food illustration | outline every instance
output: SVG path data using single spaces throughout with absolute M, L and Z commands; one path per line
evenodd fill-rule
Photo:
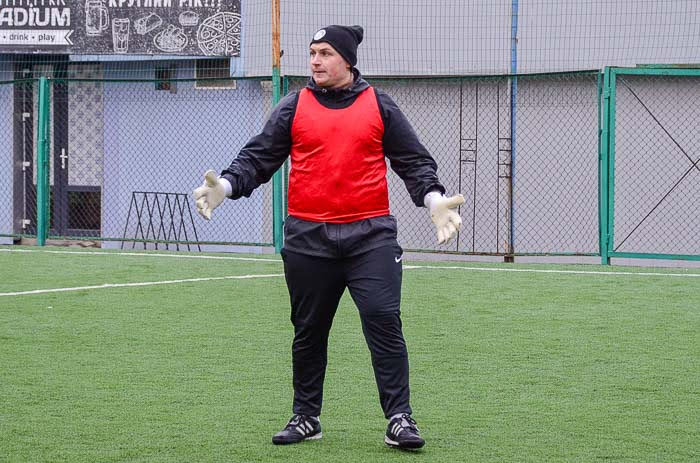
M 130 18 L 114 18 L 112 21 L 113 49 L 115 53 L 124 54 L 128 52 L 129 44 L 130 22 Z
M 134 26 L 137 33 L 143 35 L 148 33 L 154 30 L 162 25 L 163 21 L 156 13 L 151 13 L 147 15 L 139 18 L 134 21 Z
M 241 25 L 240 14 L 228 12 L 219 12 L 205 19 L 198 28 L 197 36 L 198 44 L 203 53 L 209 56 L 213 55 L 234 56 L 240 51 L 240 37 Z
M 199 22 L 199 16 L 196 12 L 190 11 L 184 11 L 179 16 L 179 21 L 182 26 L 196 26 Z
M 188 39 L 183 30 L 173 25 L 169 25 L 163 30 L 154 36 L 154 44 L 159 50 L 167 52 L 175 52 L 183 50 L 187 45 Z

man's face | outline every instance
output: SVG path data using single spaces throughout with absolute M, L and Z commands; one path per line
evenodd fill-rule
M 341 88 L 349 85 L 353 79 L 350 65 L 342 57 L 329 43 L 322 42 L 310 44 L 310 67 L 313 79 L 319 87 L 332 88 Z

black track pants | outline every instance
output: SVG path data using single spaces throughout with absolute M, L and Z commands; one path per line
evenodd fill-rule
M 285 275 L 292 307 L 291 318 L 295 331 L 292 352 L 293 361 L 294 413 L 316 416 L 321 414 L 323 385 L 327 361 L 328 336 L 339 301 L 346 287 L 358 308 L 366 341 L 370 351 L 382 409 L 387 418 L 397 413 L 411 413 L 409 402 L 409 373 L 407 351 L 401 328 L 400 307 L 401 282 L 402 276 L 401 249 L 397 244 L 378 248 L 356 256 L 340 258 L 325 258 L 305 255 L 283 250 Z

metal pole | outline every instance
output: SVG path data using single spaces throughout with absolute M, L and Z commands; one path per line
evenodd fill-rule
M 49 136 L 49 116 L 50 108 L 49 85 L 47 77 L 41 77 L 39 81 L 38 112 L 38 136 L 37 159 L 37 245 L 44 246 L 47 238 L 49 225 L 49 209 L 50 205 L 49 194 L 49 144 L 48 140 Z
M 280 69 L 281 48 L 280 47 L 280 4 L 279 0 L 272 0 L 272 54 L 273 58 L 272 79 L 272 90 L 273 88 L 272 103 L 273 107 L 279 103 L 281 92 Z M 282 172 L 279 170 L 273 174 L 273 241 L 276 253 L 280 253 L 282 248 L 283 240 L 283 203 Z
M 609 89 L 608 132 L 607 136 L 608 140 L 608 147 L 607 152 L 608 156 L 607 175 L 607 234 L 606 239 L 608 264 L 610 261 L 610 255 L 615 251 L 614 244 L 614 229 L 615 225 L 614 221 L 615 169 L 616 103 L 616 74 L 614 68 L 605 68 L 610 71 L 609 82 Z
M 601 265 L 610 265 L 610 259 L 608 255 L 607 231 L 608 223 L 608 157 L 609 141 L 608 136 L 610 128 L 609 125 L 609 113 L 610 109 L 609 100 L 609 68 L 605 68 L 602 77 L 600 73 L 598 78 L 599 108 L 599 215 L 599 249 L 601 257 Z
M 282 176 L 283 184 L 283 190 L 282 194 L 283 202 L 283 207 L 282 214 L 283 220 L 287 218 L 288 212 L 288 201 L 289 165 L 289 158 L 285 160 L 285 161 L 282 167 L 283 177 Z M 287 76 L 281 78 L 282 84 L 282 95 L 286 95 L 289 91 L 289 80 Z
M 518 17 L 518 0 L 512 0 L 511 7 L 511 90 L 510 112 L 511 118 L 510 136 L 511 144 L 511 170 L 509 178 L 510 222 L 510 238 L 508 254 L 504 259 L 505 262 L 514 262 L 515 244 L 515 232 L 514 193 L 514 188 L 516 169 L 516 150 L 517 142 L 516 138 L 517 104 L 517 91 L 518 87 L 517 74 L 517 49 Z

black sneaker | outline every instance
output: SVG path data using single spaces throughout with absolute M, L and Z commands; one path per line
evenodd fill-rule
M 424 439 L 420 435 L 419 429 L 417 428 L 416 421 L 408 414 L 403 414 L 400 416 L 396 417 L 389 422 L 385 437 L 385 443 L 391 447 L 402 449 L 417 449 L 423 447 L 425 443 Z
M 272 440 L 273 444 L 280 445 L 297 443 L 306 440 L 312 440 L 321 439 L 322 435 L 320 423 L 318 419 L 307 415 L 295 414 L 290 420 L 283 430 L 273 436 Z

